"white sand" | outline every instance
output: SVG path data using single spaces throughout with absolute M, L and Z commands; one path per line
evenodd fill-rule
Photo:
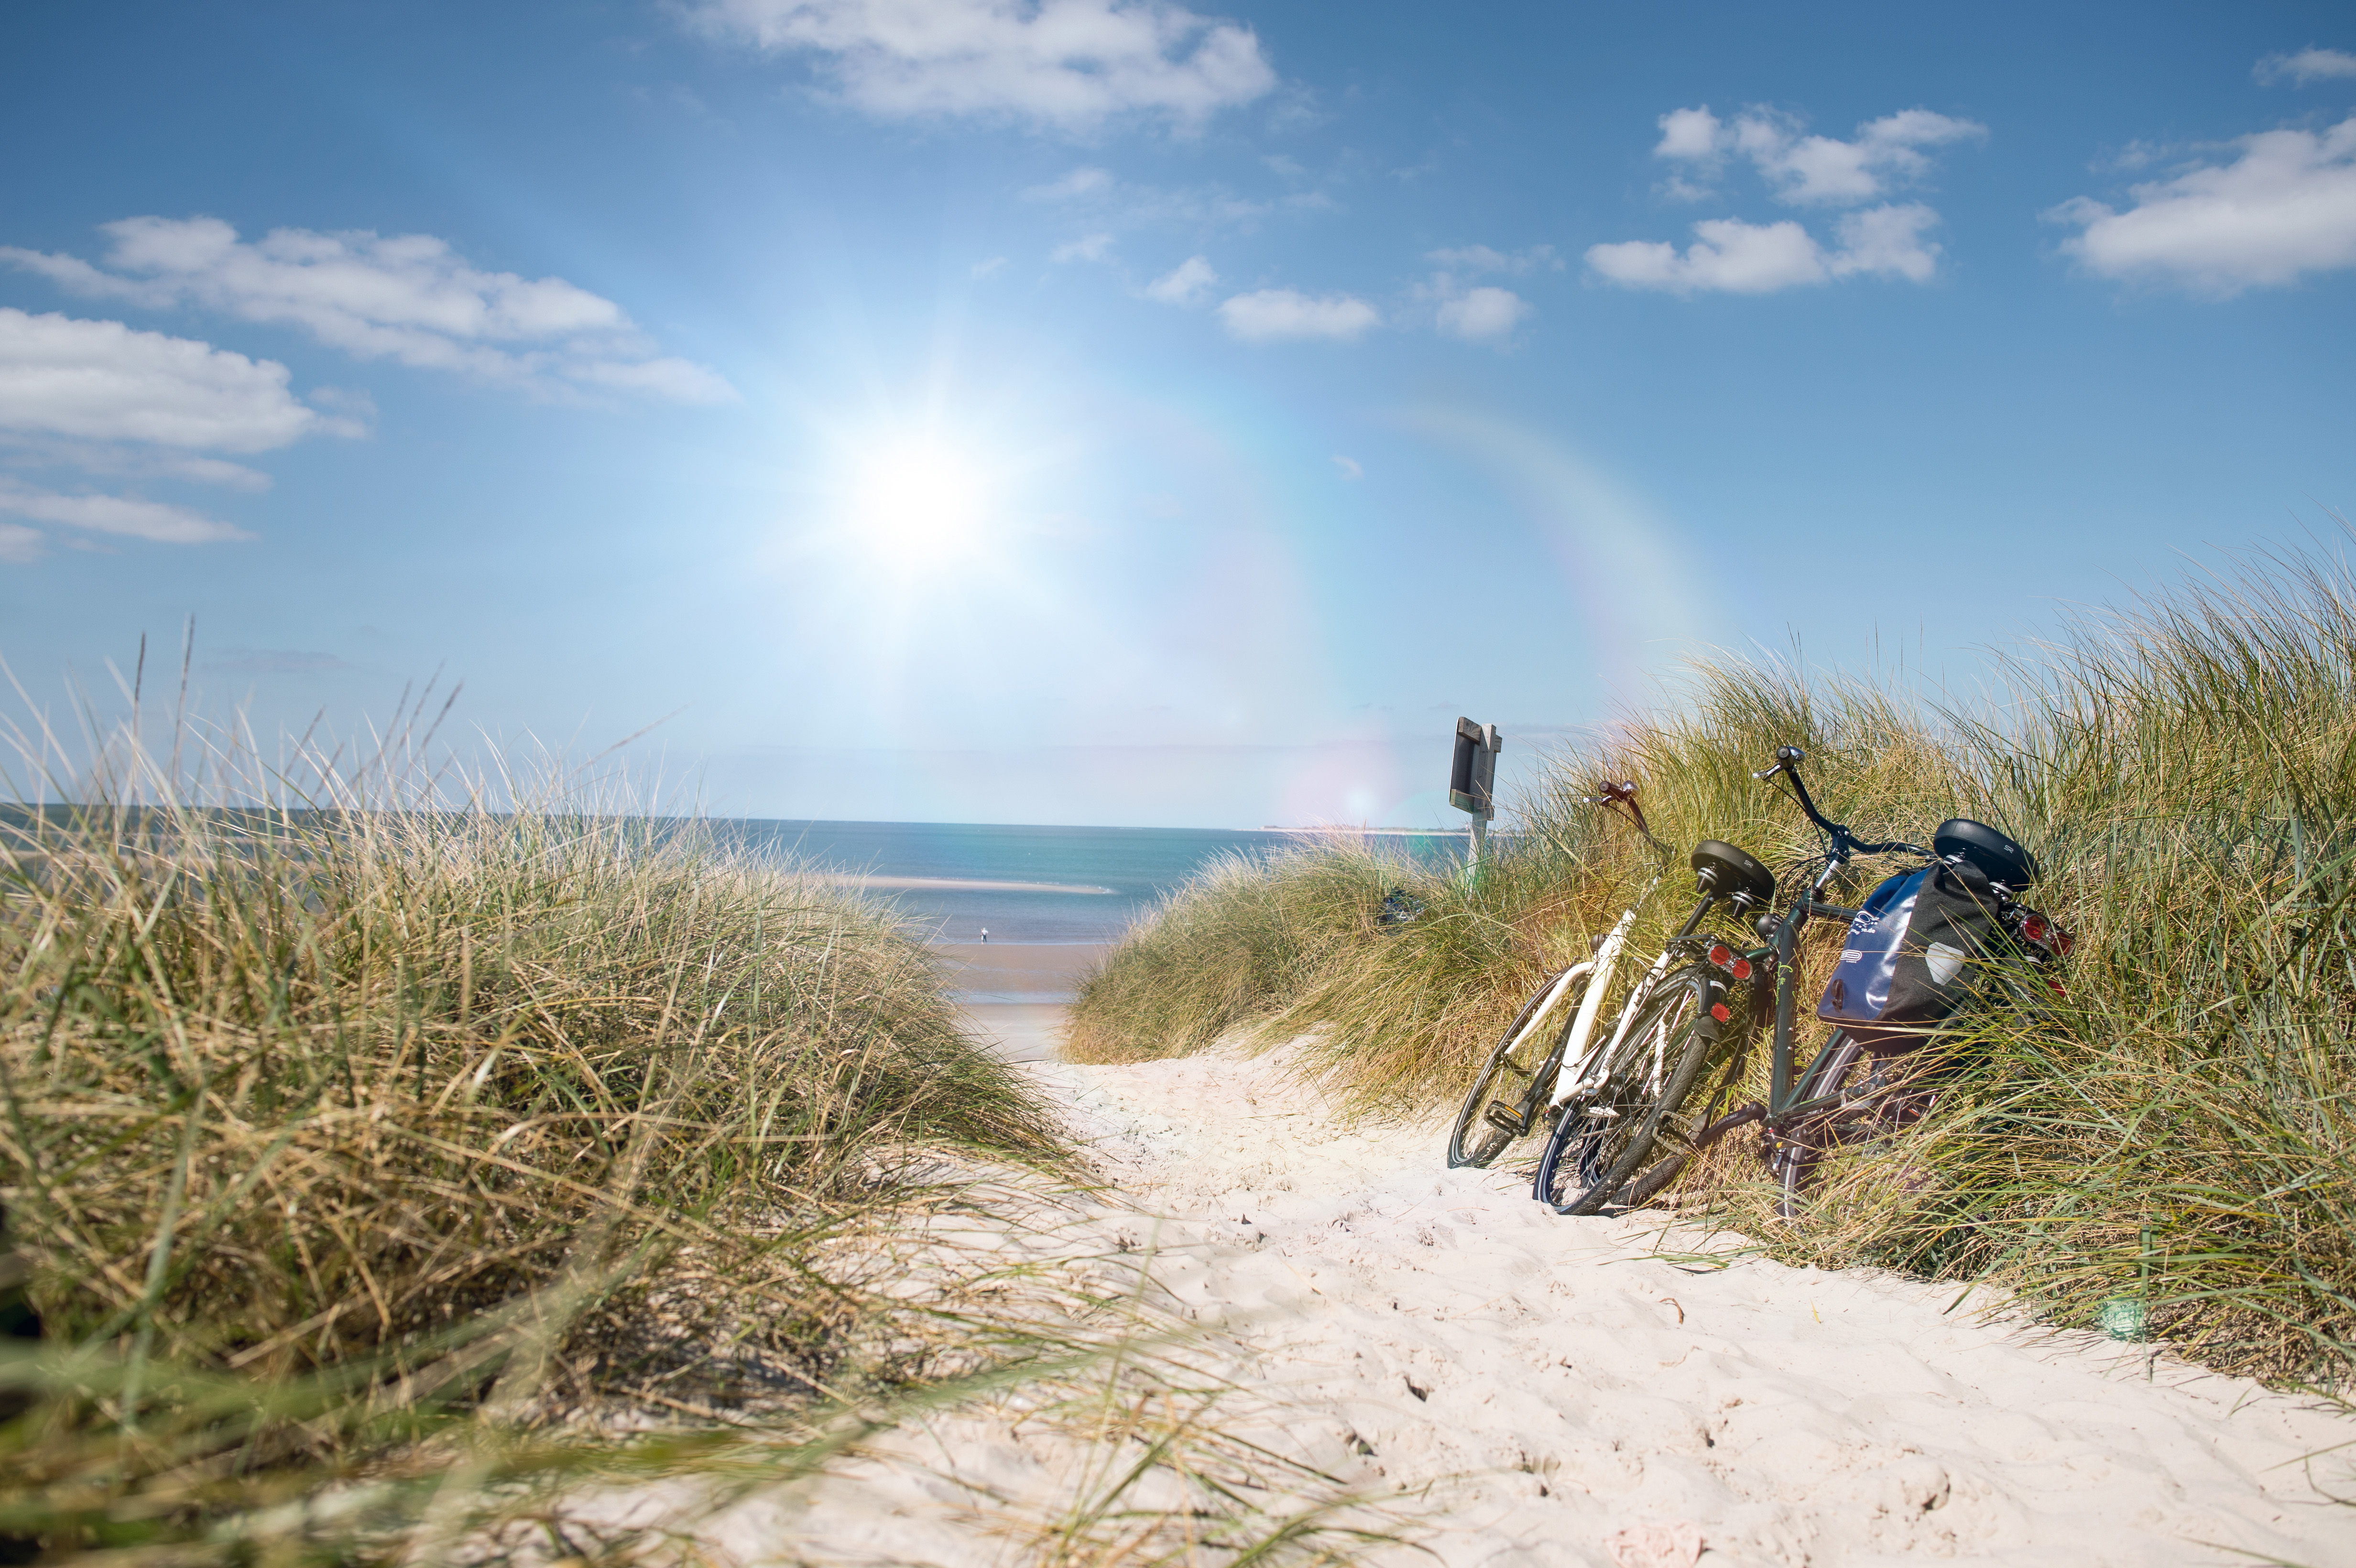
M 2331 1504 L 2315 1485 L 2356 1497 L 2356 1447 L 2303 1465 L 2302 1456 L 2356 1441 L 2356 1419 L 2144 1350 L 1949 1310 L 1956 1291 L 1869 1273 L 1794 1269 L 1753 1257 L 1682 1265 L 1648 1255 L 1664 1221 L 1562 1219 L 1532 1202 L 1513 1173 L 1444 1170 L 1440 1127 L 1353 1128 L 1285 1080 L 1280 1060 L 1217 1056 L 1121 1068 L 1034 1064 L 1118 1188 L 1077 1229 L 1152 1244 L 1151 1273 L 1208 1335 L 1200 1352 L 1265 1401 L 1258 1435 L 1364 1491 L 1393 1499 L 1423 1548 L 1372 1547 L 1363 1560 L 1397 1564 L 1864 1565 L 1935 1559 L 1959 1563 L 2093 1565 L 2250 1562 L 2233 1550 L 2306 1565 L 2356 1564 L 2356 1509 Z M 720 1534 L 743 1557 L 769 1561 L 1016 1563 L 1027 1553 L 1013 1511 L 979 1497 L 1046 1499 L 1086 1456 L 994 1416 L 965 1415 L 903 1435 L 815 1492 L 738 1509 Z

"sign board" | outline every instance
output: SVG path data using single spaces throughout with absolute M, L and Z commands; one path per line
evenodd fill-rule
M 1485 823 L 1494 817 L 1494 782 L 1496 757 L 1502 747 L 1502 737 L 1494 725 L 1482 725 L 1462 717 L 1457 720 L 1455 744 L 1449 789 L 1450 804 Z

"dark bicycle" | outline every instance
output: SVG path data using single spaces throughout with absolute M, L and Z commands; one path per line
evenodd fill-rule
M 2031 972 L 2068 953 L 2070 936 L 2019 899 L 2039 875 L 2034 857 L 2000 832 L 1971 819 L 1951 818 L 1935 830 L 1930 850 L 1904 841 L 1867 841 L 1819 812 L 1797 770 L 1804 753 L 1786 745 L 1757 779 L 1786 778 L 1802 810 L 1827 841 L 1819 870 L 1781 919 L 1762 912 L 1754 926 L 1762 944 L 1716 944 L 1706 955 L 1712 968 L 1751 983 L 1718 1002 L 1657 1023 L 1670 1031 L 1658 1049 L 1684 1064 L 1622 1141 L 1613 1160 L 1541 1182 L 1539 1194 L 1563 1212 L 1588 1213 L 1614 1203 L 1633 1207 L 1665 1188 L 1694 1155 L 1739 1126 L 1759 1124 L 1784 1216 L 1794 1215 L 1811 1171 L 1834 1148 L 1895 1132 L 1921 1118 L 1936 1098 L 1938 1073 L 1915 1050 L 1940 1021 L 1973 997 L 1978 972 L 1993 968 L 2026 1004 L 2039 999 L 2009 975 L 2014 965 Z M 1794 1081 L 1795 956 L 1799 933 L 1809 920 L 1845 921 L 1850 934 L 1818 1013 L 1839 1026 Z M 1853 859 L 1884 855 L 1915 856 L 1920 867 L 1885 880 L 1860 908 L 1828 903 L 1823 897 Z M 1768 1098 L 1719 1115 L 1740 1080 L 1769 987 L 1774 998 Z M 1708 1086 L 1696 1115 L 1676 1115 L 1705 1081 Z M 1662 1138 L 1674 1147 L 1646 1164 Z

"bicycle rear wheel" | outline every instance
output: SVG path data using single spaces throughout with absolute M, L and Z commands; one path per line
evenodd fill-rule
M 1804 1208 L 1804 1193 L 1820 1164 L 1844 1147 L 1889 1136 L 1917 1122 L 1934 1104 L 1938 1093 L 1925 1062 L 1902 1055 L 1877 1055 L 1844 1033 L 1837 1037 L 1798 1089 L 1800 1101 L 1838 1094 L 1841 1103 L 1814 1115 L 1783 1136 L 1774 1164 L 1780 1189 L 1777 1211 L 1783 1219 L 1795 1219 Z
M 1679 1106 L 1663 1118 L 1650 1156 L 1652 1163 L 1624 1186 L 1619 1200 L 1630 1208 L 1643 1207 L 1676 1179 L 1697 1151 L 1694 1140 L 1727 1110 L 1740 1086 L 1750 1045 L 1751 1019 L 1743 1019 L 1740 1034 L 1721 1040 L 1721 1049 L 1705 1061 L 1704 1068 Z
M 1592 976 L 1592 964 L 1582 964 L 1551 976 L 1533 995 L 1493 1050 L 1468 1092 L 1451 1130 L 1447 1154 L 1449 1168 L 1488 1167 L 1520 1134 L 1491 1118 L 1493 1104 L 1507 1121 L 1518 1121 L 1526 1132 L 1549 1100 L 1559 1067 L 1562 1047 Z
M 1710 1047 L 1697 1027 L 1709 998 L 1708 972 L 1697 967 L 1674 974 L 1654 989 L 1619 1042 L 1601 1089 L 1566 1103 L 1539 1160 L 1533 1194 L 1564 1214 L 1592 1214 L 1615 1200 L 1651 1151 L 1664 1119 L 1676 1110 L 1700 1074 Z

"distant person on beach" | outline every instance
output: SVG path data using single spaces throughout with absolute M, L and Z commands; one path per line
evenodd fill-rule
M 980 940 L 983 944 L 987 944 L 989 940 L 989 933 L 987 927 L 980 928 Z

